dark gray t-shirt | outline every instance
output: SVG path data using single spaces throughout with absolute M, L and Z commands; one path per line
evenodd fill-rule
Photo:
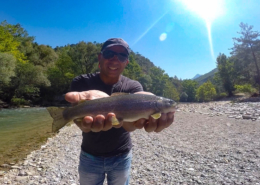
M 124 153 L 129 152 L 132 147 L 131 139 L 130 134 L 122 128 L 113 128 L 107 131 L 103 131 L 95 133 L 95 132 L 83 133 L 83 139 L 81 147 L 83 151 L 95 156 L 108 157 L 118 155 Z M 87 74 L 81 75 L 73 79 L 71 86 L 71 91 L 79 91 L 77 92 L 92 90 L 99 90 L 104 92 L 110 95 L 116 92 L 134 93 L 136 92 L 143 91 L 142 85 L 138 82 L 121 75 L 120 80 L 116 84 L 112 85 L 106 85 L 100 78 L 99 73 L 95 73 L 93 74 Z

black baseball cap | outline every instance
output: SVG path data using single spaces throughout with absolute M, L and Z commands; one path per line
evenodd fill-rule
M 108 48 L 112 46 L 117 46 L 115 45 L 123 46 L 126 50 L 129 56 L 130 51 L 129 44 L 128 46 L 127 42 L 120 38 L 111 38 L 109 39 L 103 43 L 103 45 L 101 49 L 101 52 Z

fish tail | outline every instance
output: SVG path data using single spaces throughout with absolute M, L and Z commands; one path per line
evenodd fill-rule
M 63 112 L 65 108 L 53 107 L 47 107 L 47 109 L 53 119 L 52 128 L 52 132 L 56 132 L 61 128 L 67 124 L 70 120 L 68 120 L 64 119 L 63 114 Z

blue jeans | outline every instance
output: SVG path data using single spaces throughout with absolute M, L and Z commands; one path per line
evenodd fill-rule
M 80 158 L 79 169 L 78 167 L 80 180 L 80 185 L 103 185 L 104 180 L 105 178 L 105 174 L 107 174 L 107 181 L 108 185 L 127 185 L 129 184 L 130 174 L 132 155 L 132 150 L 128 153 L 111 157 L 97 157 L 89 154 L 83 151 L 81 151 Z

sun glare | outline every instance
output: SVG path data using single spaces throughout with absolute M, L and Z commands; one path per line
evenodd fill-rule
M 185 8 L 193 13 L 197 14 L 200 18 L 204 19 L 208 33 L 208 37 L 210 48 L 212 59 L 215 60 L 213 45 L 211 33 L 211 26 L 213 21 L 217 18 L 224 14 L 225 10 L 225 5 L 224 7 L 225 0 L 176 0 L 183 4 Z
M 210 23 L 215 19 L 220 16 L 224 13 L 224 0 L 181 0 L 181 1 L 188 10 L 195 13 L 205 20 L 206 22 L 210 22 Z

